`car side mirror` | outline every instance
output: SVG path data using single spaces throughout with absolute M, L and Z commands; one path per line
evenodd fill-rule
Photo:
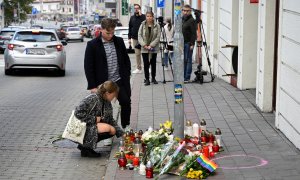
M 66 42 L 66 40 L 61 40 L 62 45 L 65 46 L 69 43 Z

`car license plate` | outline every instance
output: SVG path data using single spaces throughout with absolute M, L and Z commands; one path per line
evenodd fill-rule
M 45 51 L 42 49 L 26 49 L 26 54 L 35 55 L 45 55 Z

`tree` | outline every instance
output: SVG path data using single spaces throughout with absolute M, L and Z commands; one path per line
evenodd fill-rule
M 4 0 L 4 5 L 5 21 L 5 25 L 9 25 L 13 22 L 18 20 L 23 21 L 27 19 L 27 14 L 31 14 L 32 9 L 31 2 L 32 4 L 34 0 Z M 19 18 L 19 17 L 15 18 L 14 16 L 14 12 L 15 8 L 17 10 L 17 14 L 19 13 L 20 15 L 20 20 Z M 18 2 L 19 4 L 19 10 L 20 12 L 18 12 Z

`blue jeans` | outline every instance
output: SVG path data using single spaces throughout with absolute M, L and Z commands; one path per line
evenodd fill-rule
M 186 81 L 190 80 L 191 75 L 192 71 L 192 58 L 193 50 L 190 50 L 190 43 L 185 43 L 184 46 L 184 81 Z
M 164 53 L 164 62 L 163 62 L 166 68 L 167 66 L 168 68 L 168 62 L 169 58 L 168 60 L 170 54 L 171 61 L 173 61 L 173 52 L 168 52 L 170 53 Z

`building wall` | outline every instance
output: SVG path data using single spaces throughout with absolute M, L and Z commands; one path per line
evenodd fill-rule
M 274 77 L 273 73 L 274 69 L 274 53 L 275 33 L 276 11 L 276 1 L 261 0 L 259 1 L 258 20 L 258 25 L 257 30 L 258 28 L 257 53 L 257 71 L 256 94 L 256 103 L 260 110 L 264 112 L 271 112 L 273 107 L 272 108 L 273 94 L 273 85 Z
M 281 2 L 280 9 L 279 36 L 278 70 L 277 85 L 277 91 L 276 120 L 275 125 L 288 137 L 290 141 L 296 145 L 296 147 L 300 148 L 300 95 L 300 63 L 299 59 L 300 55 L 300 38 L 299 34 L 300 30 L 300 1 L 286 0 Z
M 239 21 L 238 38 L 239 36 L 238 43 L 238 62 L 237 83 L 237 87 L 242 90 L 256 87 L 256 81 L 257 59 L 257 37 L 258 15 L 258 3 L 252 3 L 248 0 L 239 0 L 239 15 L 238 17 Z
M 217 76 L 221 78 L 227 82 L 230 82 L 230 77 L 228 76 L 224 76 L 222 75 L 233 74 L 234 72 L 232 66 L 232 58 L 233 48 L 223 48 L 227 45 L 238 45 L 238 25 L 239 19 L 238 21 L 239 11 L 238 12 L 239 5 L 239 1 L 237 0 L 223 0 L 219 2 L 219 42 L 218 63 L 218 72 Z

